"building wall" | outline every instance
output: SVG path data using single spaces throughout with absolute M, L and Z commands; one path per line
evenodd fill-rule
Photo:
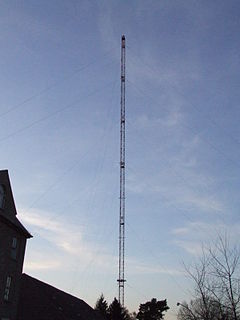
M 26 238 L 14 228 L 0 221 L 0 320 L 4 319 L 15 320 L 16 318 L 18 298 L 19 296 L 20 280 L 22 272 L 23 263 L 25 251 L 26 242 Z M 7 277 L 11 277 L 11 282 L 9 290 L 8 302 L 4 298 L 6 291 Z M 13 238 L 17 239 L 16 248 L 12 248 L 13 242 Z
M 15 205 L 8 172 L 7 170 L 0 170 L 0 320 L 16 320 L 17 308 L 22 270 L 26 243 L 26 239 L 32 237 L 17 218 L 17 213 Z

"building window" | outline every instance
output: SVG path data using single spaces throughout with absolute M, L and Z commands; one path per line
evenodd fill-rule
M 6 282 L 6 284 L 4 294 L 4 299 L 5 301 L 9 301 L 9 296 L 10 290 L 12 279 L 12 277 L 10 276 L 8 276 Z
M 0 185 L 0 209 L 3 209 L 4 208 L 5 200 L 5 189 L 3 185 L 1 183 Z
M 17 238 L 15 237 L 12 238 L 11 252 L 11 256 L 15 261 L 17 257 Z

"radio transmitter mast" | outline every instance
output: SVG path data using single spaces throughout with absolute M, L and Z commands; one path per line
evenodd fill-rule
M 126 40 L 124 34 L 121 39 L 121 104 L 120 127 L 120 203 L 119 226 L 119 275 L 118 280 L 119 302 L 123 308 L 124 306 L 124 293 L 125 273 L 125 269 L 124 271 L 125 265 L 125 46 Z

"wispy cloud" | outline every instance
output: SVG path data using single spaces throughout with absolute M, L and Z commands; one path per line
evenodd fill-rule
M 208 223 L 200 221 L 196 221 L 192 222 L 187 222 L 184 227 L 181 227 L 172 229 L 171 233 L 175 235 L 190 236 L 192 237 L 193 233 L 195 235 L 194 239 L 199 238 L 205 238 L 207 234 L 208 235 L 212 235 L 215 234 L 215 235 L 222 230 L 226 230 L 230 227 L 225 224 L 221 223 Z
M 24 271 L 28 272 L 29 271 L 42 270 L 46 270 L 57 269 L 61 267 L 63 265 L 59 262 L 61 261 L 52 260 L 48 260 L 44 259 L 43 261 L 26 261 L 26 263 L 24 265 Z
M 165 127 L 170 128 L 179 124 L 183 118 L 183 114 L 178 110 L 169 110 L 169 111 L 165 116 L 156 118 L 150 118 L 150 116 L 146 114 L 141 114 L 136 117 L 135 121 L 132 125 L 139 130 L 144 129 L 152 129 L 152 130 L 157 127 L 161 126 Z
M 182 248 L 187 252 L 193 255 L 201 255 L 204 247 L 208 247 L 215 242 L 219 234 L 227 234 L 229 238 L 232 241 L 237 243 L 240 233 L 240 224 L 233 225 L 221 222 L 207 222 L 209 223 L 198 221 L 193 222 L 189 222 L 182 227 L 174 228 L 171 232 L 175 238 L 173 241 L 176 245 Z
M 180 228 L 176 228 L 172 230 L 172 234 L 177 235 L 184 235 L 188 233 L 189 229 L 186 227 L 178 227 Z
M 84 239 L 84 232 L 79 225 L 77 227 L 64 219 L 58 219 L 58 221 L 50 217 L 53 215 L 34 210 L 26 213 L 25 209 L 20 211 L 23 213 L 19 215 L 24 224 L 38 236 L 48 241 L 62 252 L 61 255 L 67 255 L 80 261 L 84 262 L 84 265 L 92 261 L 100 267 L 110 268 L 113 262 L 116 258 L 106 253 L 103 248 L 96 244 L 93 246 L 88 243 Z M 50 259 L 49 263 L 44 264 L 37 262 L 31 262 L 28 264 L 28 268 L 42 268 L 45 266 L 54 267 L 58 267 L 60 263 L 53 263 Z
M 146 177 L 142 177 L 143 173 L 137 174 L 133 173 L 129 174 L 127 187 L 129 191 L 140 194 L 146 192 L 159 195 L 164 201 L 169 206 L 177 207 L 181 209 L 194 210 L 197 212 L 216 214 L 224 214 L 225 210 L 224 202 L 216 196 L 212 185 L 213 181 L 209 181 L 199 172 L 194 172 L 195 168 L 194 163 L 188 163 L 185 167 L 181 168 L 170 166 L 164 168 L 164 169 L 159 166 L 158 171 L 154 175 Z M 212 189 L 213 191 L 208 191 Z
M 223 211 L 223 206 L 221 202 L 210 195 L 199 195 L 199 194 L 188 191 L 188 193 L 182 194 L 180 196 L 177 201 L 181 204 L 191 206 L 199 209 L 203 211 L 214 212 L 219 212 Z
M 62 221 L 53 219 L 54 218 L 48 218 L 52 216 L 42 212 L 32 211 L 24 212 L 22 209 L 23 214 L 21 214 L 21 220 L 27 225 L 33 227 L 33 230 L 38 233 L 44 238 L 61 248 L 65 251 L 70 253 L 74 253 L 76 249 L 76 243 L 81 244 L 82 240 L 82 232 L 73 225 L 67 224 Z
M 93 247 L 84 240 L 84 232 L 79 232 L 79 224 L 77 227 L 63 219 L 56 221 L 45 213 L 34 210 L 27 213 L 23 209 L 19 217 L 23 223 L 39 237 L 48 241 L 60 251 L 56 253 L 56 257 L 52 257 L 47 250 L 45 251 L 38 248 L 33 253 L 30 258 L 26 261 L 24 269 L 27 271 L 32 271 L 58 269 L 63 267 L 67 268 L 67 260 L 76 259 L 85 266 L 93 262 L 96 267 L 113 272 L 113 265 L 117 265 L 117 257 L 104 252 L 96 243 Z M 157 274 L 180 275 L 182 274 L 179 270 L 169 267 L 165 267 L 148 264 L 142 264 L 136 259 L 130 259 L 127 260 L 129 274 Z
M 134 267 L 131 267 L 131 263 L 130 266 L 128 268 L 129 273 L 140 274 L 164 274 L 174 276 L 179 276 L 183 274 L 180 270 L 175 269 L 166 267 L 167 268 L 162 267 L 145 265 L 138 265 Z
M 184 249 L 184 250 L 192 255 L 196 256 L 200 256 L 202 253 L 202 245 L 200 241 L 199 242 L 179 240 L 176 240 L 175 243 L 178 246 Z

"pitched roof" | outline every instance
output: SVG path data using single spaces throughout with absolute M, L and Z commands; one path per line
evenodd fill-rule
M 47 284 L 25 274 L 22 274 L 20 294 L 17 320 L 80 320 L 102 320 L 100 316 L 86 303 L 82 300 L 75 297 Z
M 0 221 L 4 222 L 5 224 L 10 226 L 11 227 L 15 229 L 22 234 L 27 238 L 31 238 L 32 236 L 27 230 L 15 216 L 13 217 L 7 217 L 3 214 L 0 211 Z
M 0 210 L 0 220 L 11 227 L 15 229 L 22 234 L 27 238 L 31 238 L 32 236 L 31 235 L 21 223 L 16 216 L 17 216 L 17 213 L 13 196 L 10 182 L 9 175 L 7 170 L 0 170 L 0 184 L 4 186 L 6 195 L 5 204 L 4 208 Z

